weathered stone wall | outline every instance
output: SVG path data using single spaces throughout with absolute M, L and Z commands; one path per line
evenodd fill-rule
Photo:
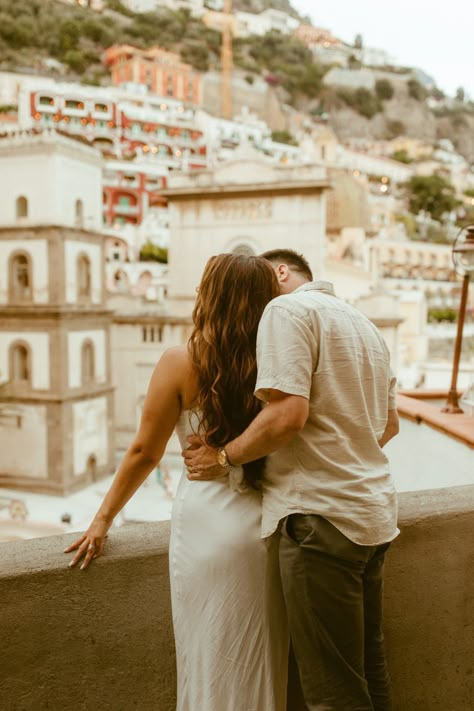
M 87 571 L 69 570 L 62 549 L 74 536 L 55 537 L 0 545 L 0 682 L 2 711 L 40 711 L 44 709 L 80 711 L 130 711 L 174 711 L 175 668 L 169 594 L 167 551 L 169 524 L 161 523 L 127 527 L 112 532 L 106 554 Z M 474 510 L 474 486 L 401 495 L 401 536 L 393 545 L 387 560 L 386 591 L 386 627 L 389 662 L 394 686 L 396 711 L 469 711 L 473 706 L 473 619 L 474 577 L 472 573 Z M 288 711 L 304 711 L 297 697 L 297 685 L 293 676 Z

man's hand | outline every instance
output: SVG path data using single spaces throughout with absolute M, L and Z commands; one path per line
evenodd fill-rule
M 182 455 L 184 458 L 184 462 L 188 472 L 188 480 L 207 481 L 222 477 L 228 472 L 217 463 L 217 450 L 208 446 L 198 436 L 189 436 L 187 440 L 191 446 L 183 451 Z

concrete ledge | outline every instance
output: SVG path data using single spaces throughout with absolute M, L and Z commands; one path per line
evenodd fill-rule
M 87 571 L 67 568 L 68 557 L 62 553 L 63 548 L 77 536 L 71 535 L 0 545 L 2 560 L 0 578 L 1 600 L 0 611 L 1 711 L 91 711 L 97 709 L 116 711 L 175 711 L 175 667 L 169 591 L 168 560 L 167 555 L 169 523 L 128 526 L 114 531 L 109 540 L 107 554 Z
M 76 535 L 61 536 L 0 545 L 0 639 L 2 711 L 40 711 L 44 709 L 86 711 L 99 708 L 104 711 L 175 711 L 175 667 L 170 605 L 167 550 L 170 525 L 166 522 L 125 527 L 111 533 L 106 554 L 87 571 L 67 569 L 68 558 L 61 551 Z M 386 631 L 389 662 L 394 686 L 396 711 L 468 711 L 472 710 L 474 645 L 473 624 L 474 578 L 472 574 L 474 515 L 474 485 L 400 495 L 400 525 L 402 534 L 388 553 L 386 583 Z M 289 711 L 301 711 L 305 708 L 298 699 L 298 683 L 293 675 L 290 686 Z

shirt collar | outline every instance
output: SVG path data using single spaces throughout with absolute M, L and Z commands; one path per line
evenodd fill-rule
M 293 293 L 316 290 L 330 295 L 335 296 L 334 286 L 330 282 L 321 280 L 314 281 L 305 283 L 296 289 Z

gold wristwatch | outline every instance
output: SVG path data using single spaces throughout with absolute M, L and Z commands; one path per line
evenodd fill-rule
M 217 457 L 217 461 L 220 466 L 227 470 L 231 468 L 232 466 L 228 459 L 227 452 L 226 454 L 225 448 L 221 448 L 218 450 Z

